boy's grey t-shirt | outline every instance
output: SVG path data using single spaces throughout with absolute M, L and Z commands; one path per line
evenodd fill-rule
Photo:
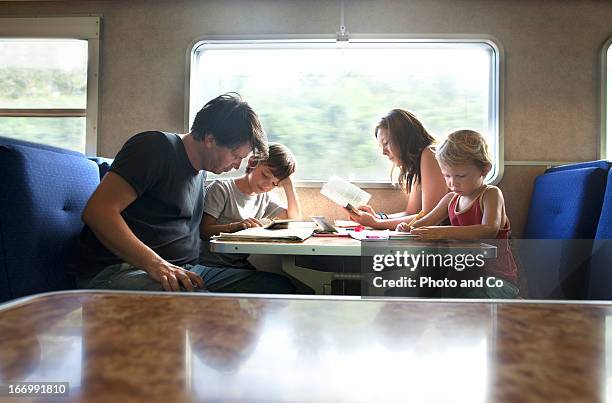
M 285 210 L 271 193 L 264 193 L 253 195 L 248 195 L 239 190 L 233 178 L 216 180 L 206 187 L 203 212 L 217 219 L 217 224 L 227 224 L 241 221 L 248 218 L 275 218 Z M 200 263 L 207 265 L 228 265 L 236 267 L 244 267 L 249 265 L 247 259 L 249 254 L 223 254 L 210 252 L 210 246 L 208 240 L 203 240 L 200 257 Z

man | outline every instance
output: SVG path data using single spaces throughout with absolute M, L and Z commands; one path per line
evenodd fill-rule
M 252 152 L 267 154 L 267 139 L 256 114 L 237 94 L 224 94 L 210 101 L 196 115 L 190 132 L 183 135 L 153 131 L 139 133 L 128 140 L 117 155 L 110 169 L 86 205 L 82 217 L 86 225 L 81 235 L 75 252 L 68 262 L 67 271 L 76 275 L 78 287 L 86 288 L 181 291 L 205 290 L 225 292 L 291 293 L 295 290 L 287 278 L 275 274 L 246 270 L 196 265 L 200 249 L 199 226 L 203 211 L 205 170 L 218 174 L 238 168 L 242 160 Z

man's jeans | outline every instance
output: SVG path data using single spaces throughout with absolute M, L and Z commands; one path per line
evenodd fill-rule
M 279 274 L 225 267 L 210 267 L 199 265 L 187 265 L 183 268 L 197 274 L 204 280 L 205 289 L 195 289 L 199 292 L 255 293 L 273 294 L 291 294 L 295 292 L 295 288 L 289 279 Z M 78 288 L 152 291 L 163 291 L 162 285 L 151 278 L 146 272 L 127 263 L 122 263 L 106 267 L 91 280 L 77 280 Z

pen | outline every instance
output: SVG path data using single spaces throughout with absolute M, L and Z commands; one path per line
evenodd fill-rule
M 422 209 L 409 223 L 407 226 L 409 230 L 412 226 L 413 226 L 413 224 L 425 215 L 425 213 Z

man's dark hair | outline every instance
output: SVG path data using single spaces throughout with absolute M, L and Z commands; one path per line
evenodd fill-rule
M 191 128 L 192 136 L 198 141 L 202 141 L 206 134 L 211 134 L 219 145 L 230 148 L 234 148 L 246 143 L 250 144 L 255 154 L 262 157 L 267 158 L 268 153 L 267 138 L 257 115 L 249 105 L 237 93 L 231 92 L 219 96 L 211 100 L 197 113 Z

